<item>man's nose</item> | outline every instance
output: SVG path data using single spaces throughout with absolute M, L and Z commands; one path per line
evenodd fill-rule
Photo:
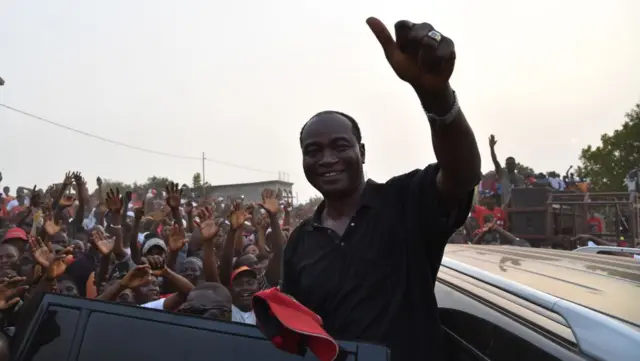
M 326 149 L 322 154 L 322 158 L 320 159 L 319 164 L 321 166 L 330 166 L 338 162 L 338 159 L 336 155 L 332 150 L 328 149 Z

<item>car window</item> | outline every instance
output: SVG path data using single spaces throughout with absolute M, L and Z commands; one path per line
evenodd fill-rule
M 490 360 L 500 360 L 539 361 L 561 361 L 516 335 L 477 316 L 454 309 L 440 309 L 440 317 L 443 326 L 468 343 L 475 349 Z
M 61 307 L 52 306 L 46 312 L 38 330 L 34 334 L 31 345 L 27 351 L 24 360 L 27 361 L 43 361 L 66 360 L 70 351 L 76 328 L 76 324 L 79 316 L 78 310 Z
M 541 331 L 537 331 L 527 326 L 505 312 L 500 312 L 496 306 L 491 306 L 474 298 L 471 294 L 437 283 L 435 288 L 439 310 L 439 315 L 442 326 L 487 359 L 494 361 L 510 361 L 514 360 L 523 361 L 555 361 L 584 360 L 584 358 L 556 342 L 553 338 L 545 336 Z
M 148 320 L 133 319 L 112 314 L 106 314 L 94 312 L 89 317 L 79 354 L 78 361 L 111 361 L 121 358 L 125 355 L 127 360 L 140 360 L 169 361 L 181 360 L 200 361 L 210 361 L 215 359 L 226 360 L 250 360 L 273 361 L 316 360 L 310 351 L 303 357 L 283 352 L 277 349 L 267 340 L 220 333 L 173 324 L 162 323 Z M 118 355 L 108 352 L 110 347 L 117 347 L 122 354 Z M 349 355 L 346 360 L 355 361 L 353 355 Z

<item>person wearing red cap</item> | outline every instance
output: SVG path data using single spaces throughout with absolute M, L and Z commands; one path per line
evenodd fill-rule
M 15 227 L 8 230 L 4 235 L 2 243 L 5 244 L 9 244 L 15 247 L 21 254 L 25 251 L 27 244 L 27 235 L 26 231 L 17 227 Z
M 428 23 L 415 24 L 404 20 L 395 24 L 397 39 L 393 38 L 383 24 L 374 17 L 366 21 L 379 41 L 394 72 L 415 90 L 429 121 L 432 141 L 437 163 L 397 176 L 382 184 L 365 179 L 363 168 L 366 153 L 358 123 L 352 116 L 336 111 L 324 111 L 316 114 L 302 127 L 299 139 L 304 173 L 309 183 L 321 193 L 324 199 L 311 218 L 304 221 L 291 234 L 284 251 L 281 289 L 319 316 L 327 333 L 338 340 L 354 340 L 384 344 L 390 348 L 392 360 L 443 360 L 443 338 L 434 291 L 436 277 L 448 238 L 464 223 L 469 214 L 475 186 L 480 182 L 480 155 L 473 131 L 467 121 L 449 84 L 455 57 L 453 42 L 435 30 Z M 396 155 L 411 152 L 406 148 L 395 150 Z

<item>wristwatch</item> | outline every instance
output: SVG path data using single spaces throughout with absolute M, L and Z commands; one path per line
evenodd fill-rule
M 447 114 L 443 116 L 439 116 L 431 113 L 426 113 L 429 122 L 434 125 L 446 125 L 452 122 L 458 114 L 460 112 L 460 108 L 456 92 L 452 90 L 454 102 L 451 109 Z

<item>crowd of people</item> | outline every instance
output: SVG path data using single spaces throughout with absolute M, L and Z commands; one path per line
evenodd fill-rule
M 476 188 L 474 203 L 465 225 L 450 237 L 449 243 L 492 244 L 504 244 L 531 247 L 530 243 L 523 239 L 519 238 L 510 232 L 519 233 L 509 225 L 508 210 L 513 206 L 511 202 L 511 193 L 514 188 L 547 188 L 551 191 L 588 192 L 588 181 L 571 173 L 572 167 L 569 167 L 563 176 L 554 171 L 539 174 L 518 172 L 516 159 L 510 156 L 506 158 L 504 165 L 500 163 L 496 154 L 497 138 L 492 134 L 488 141 L 494 169 L 484 174 L 480 183 Z M 616 239 L 609 237 L 599 237 L 592 234 L 604 234 L 606 220 L 610 218 L 599 212 L 590 211 L 586 219 L 588 234 L 579 234 L 568 243 L 577 246 L 609 246 L 628 247 L 629 243 L 624 238 Z M 625 215 L 620 215 L 621 222 L 620 226 L 622 234 L 629 234 Z M 559 242 L 547 244 L 553 244 L 559 248 L 566 248 Z
M 242 200 L 186 199 L 184 189 L 172 183 L 163 191 L 155 191 L 140 195 L 104 188 L 98 179 L 96 197 L 91 197 L 86 181 L 79 172 L 66 174 L 60 186 L 50 188 L 45 191 L 35 189 L 12 196 L 8 186 L 3 189 L 1 217 L 2 241 L 0 245 L 0 306 L 4 328 L 19 332 L 44 292 L 52 292 L 184 313 L 255 325 L 256 319 L 251 308 L 251 299 L 256 292 L 277 284 L 280 277 L 281 257 L 291 224 L 291 205 L 270 188 L 262 191 L 262 201 L 255 204 L 243 204 Z M 2 338 L 14 333 L 0 333 Z

